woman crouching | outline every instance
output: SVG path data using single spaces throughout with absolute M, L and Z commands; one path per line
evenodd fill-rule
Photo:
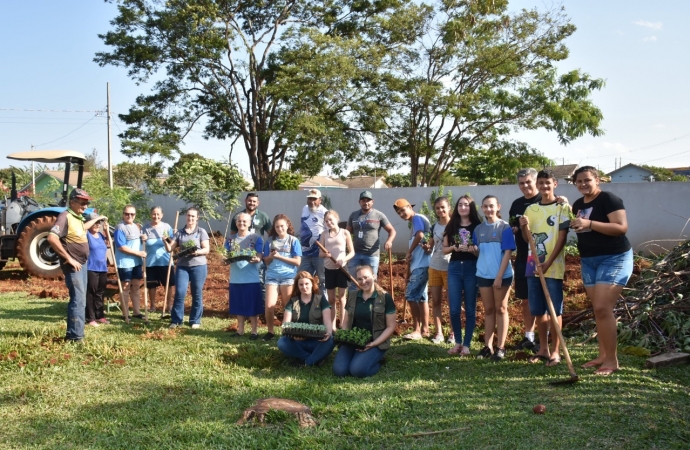
M 306 323 L 325 326 L 326 333 L 323 339 L 309 338 L 295 338 L 284 335 L 279 339 L 277 345 L 280 351 L 287 356 L 296 359 L 307 366 L 317 365 L 331 353 L 334 347 L 332 323 L 332 312 L 330 304 L 325 297 L 319 294 L 318 279 L 305 271 L 300 271 L 295 278 L 294 283 L 298 288 L 299 293 L 291 298 L 284 309 L 283 325 L 290 322 Z
M 356 279 L 361 289 L 349 292 L 341 327 L 346 330 L 357 328 L 368 330 L 372 333 L 373 339 L 361 351 L 350 345 L 341 345 L 336 355 L 333 367 L 334 374 L 341 377 L 349 375 L 362 378 L 374 375 L 380 370 L 381 361 L 390 345 L 390 338 L 396 327 L 396 312 L 395 305 L 391 296 L 375 283 L 371 266 L 363 265 L 356 268 Z

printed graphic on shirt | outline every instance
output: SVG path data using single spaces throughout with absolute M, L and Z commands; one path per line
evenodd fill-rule
M 578 211 L 577 218 L 581 218 L 589 220 L 591 214 L 593 210 L 593 207 L 588 207 L 590 208 L 585 208 Z M 591 228 L 590 228 L 583 230 L 579 231 L 575 231 L 579 234 L 579 233 L 583 233 L 592 232 Z

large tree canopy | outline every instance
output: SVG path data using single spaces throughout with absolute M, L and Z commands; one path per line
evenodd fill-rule
M 560 8 L 543 12 L 532 10 L 510 15 L 507 0 L 442 0 L 428 7 L 423 26 L 425 31 L 405 55 L 409 58 L 393 70 L 382 66 L 380 79 L 385 80 L 385 89 L 380 89 L 377 103 L 381 114 L 376 122 L 376 152 L 385 152 L 385 160 L 411 166 L 411 185 L 424 184 L 437 185 L 443 173 L 455 167 L 464 175 L 469 159 L 473 165 L 480 163 L 482 158 L 508 157 L 512 154 L 524 154 L 525 144 L 511 139 L 509 134 L 516 130 L 546 129 L 555 132 L 563 145 L 586 133 L 596 136 L 601 134 L 602 113 L 590 100 L 591 93 L 603 87 L 603 81 L 576 70 L 559 75 L 554 64 L 567 58 L 569 52 L 563 41 L 576 30 Z
M 419 34 L 423 8 L 408 0 L 290 0 L 276 1 L 254 0 L 120 0 L 118 4 L 119 14 L 111 23 L 114 29 L 100 36 L 112 51 L 96 53 L 95 61 L 101 65 L 125 66 L 136 82 L 145 82 L 151 77 L 158 79 L 149 95 L 140 95 L 128 113 L 120 116 L 130 127 L 123 135 L 123 151 L 131 156 L 159 156 L 170 159 L 194 125 L 202 123 L 205 137 L 239 141 L 248 153 L 253 181 L 257 189 L 271 189 L 285 163 L 307 175 L 316 175 L 326 163 L 337 172 L 366 146 L 367 127 L 376 125 L 380 106 L 371 91 L 380 85 L 378 68 L 388 66 Z

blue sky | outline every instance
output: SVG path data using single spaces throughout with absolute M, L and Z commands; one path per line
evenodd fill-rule
M 572 55 L 560 65 L 563 71 L 577 68 L 606 80 L 606 88 L 594 94 L 594 101 L 603 110 L 605 135 L 597 138 L 585 136 L 564 147 L 549 133 L 537 131 L 518 133 L 515 138 L 525 140 L 549 157 L 559 162 L 595 165 L 606 171 L 613 171 L 616 158 L 622 158 L 622 163 L 649 164 L 668 167 L 690 166 L 690 91 L 687 86 L 690 44 L 685 21 L 690 15 L 690 2 L 679 0 L 654 2 L 639 0 L 566 0 L 559 4 L 534 0 L 512 0 L 510 9 L 551 7 L 562 4 L 578 30 L 567 42 Z M 115 5 L 95 0 L 5 0 L 0 3 L 0 53 L 2 64 L 0 77 L 0 167 L 7 167 L 10 162 L 4 158 L 14 151 L 30 150 L 33 144 L 39 149 L 72 149 L 88 153 L 95 148 L 103 161 L 107 156 L 106 117 L 93 112 L 106 110 L 106 82 L 110 82 L 111 106 L 114 114 L 113 135 L 113 158 L 116 163 L 127 159 L 120 153 L 118 135 L 124 128 L 116 114 L 126 112 L 138 94 L 150 91 L 147 85 L 138 86 L 127 78 L 125 69 L 110 66 L 102 68 L 92 62 L 95 53 L 105 48 L 96 34 L 106 32 L 116 12 Z M 183 151 L 200 153 L 221 161 L 229 155 L 229 142 L 207 141 L 194 131 L 187 139 Z M 235 148 L 232 160 L 248 172 L 248 161 L 243 148 Z

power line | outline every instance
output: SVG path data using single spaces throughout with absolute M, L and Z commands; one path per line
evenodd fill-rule
M 690 153 L 690 149 L 686 151 L 667 156 L 654 159 L 645 161 L 645 163 L 647 163 L 660 160 L 669 158 L 683 154 Z
M 683 139 L 687 137 L 690 137 L 690 133 L 683 135 L 669 140 L 639 148 L 602 155 L 592 156 L 585 156 L 584 159 L 595 159 L 613 156 L 619 156 L 625 154 L 657 147 Z M 561 159 L 561 157 L 555 159 Z
M 82 127 L 86 125 L 92 120 L 97 117 L 97 115 L 93 115 L 89 120 L 70 132 L 63 136 L 54 140 L 50 141 L 40 144 L 36 145 L 36 147 L 40 147 L 57 141 L 62 139 L 68 136 L 82 128 Z
M 106 111 L 100 110 L 53 110 L 33 109 L 11 108 L 0 108 L 0 111 L 13 111 L 36 112 L 48 112 L 71 113 L 103 113 Z

